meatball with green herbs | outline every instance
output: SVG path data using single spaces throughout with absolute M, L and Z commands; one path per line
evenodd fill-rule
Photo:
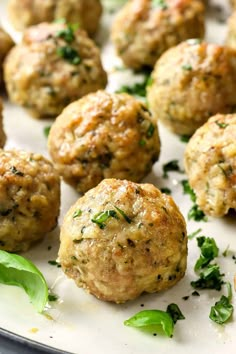
M 0 249 L 12 252 L 26 251 L 32 244 L 41 239 L 56 226 L 60 208 L 60 179 L 52 164 L 47 159 L 40 155 L 19 150 L 10 150 L 8 151 L 0 150 Z
M 190 140 L 186 148 L 185 155 L 185 168 L 189 179 L 189 183 L 196 195 L 196 202 L 204 213 L 211 216 L 221 217 L 227 214 L 230 209 L 236 209 L 236 114 L 230 114 L 226 115 L 218 114 L 209 119 L 204 125 L 197 130 Z
M 66 107 L 51 127 L 48 139 L 48 148 L 55 167 L 64 180 L 79 191 L 83 193 L 94 187 L 104 178 L 111 178 L 128 179 L 137 182 L 146 176 L 151 171 L 153 163 L 159 158 L 160 145 L 158 129 L 150 113 L 145 105 L 128 94 L 111 94 L 104 91 L 98 91 L 82 98 Z
M 213 115 L 219 113 L 232 113 L 236 111 L 236 53 L 233 49 L 215 44 L 209 44 L 196 39 L 190 39 L 165 52 L 157 62 L 151 76 L 150 84 L 147 88 L 147 97 L 150 109 L 155 119 L 159 120 L 175 133 L 182 135 L 191 135 Z
M 156 61 L 167 49 L 176 45 L 182 41 L 191 38 L 203 38 L 204 34 L 204 6 L 199 0 L 133 0 L 127 2 L 117 15 L 112 26 L 112 40 L 115 46 L 117 53 L 123 61 L 126 66 L 139 71 L 143 67 L 153 67 Z
M 55 20 L 65 19 L 69 23 L 78 23 L 82 29 L 86 30 L 89 35 L 94 35 L 98 27 L 102 11 L 102 6 L 100 0 L 10 0 L 8 6 L 8 12 L 10 21 L 17 30 L 22 30 L 28 27 L 44 22 L 52 22 Z
M 102 66 L 99 49 L 83 30 L 78 29 L 76 25 L 72 25 L 60 23 L 43 23 L 25 30 L 22 43 L 15 46 L 10 52 L 6 59 L 4 67 L 4 73 L 7 90 L 11 101 L 26 108 L 35 116 L 40 118 L 47 117 L 55 117 L 71 102 L 89 93 L 105 87 L 107 82 L 107 76 Z
M 78 286 L 83 288 L 101 300 L 119 303 L 134 299 L 144 292 L 152 293 L 167 289 L 175 285 L 185 275 L 187 256 L 187 237 L 185 220 L 171 197 L 162 193 L 154 186 L 150 184 L 138 184 L 125 180 L 105 179 L 97 187 L 89 191 L 72 206 L 65 216 L 61 229 L 60 240 L 59 258 L 62 268 L 66 275 L 74 280 Z

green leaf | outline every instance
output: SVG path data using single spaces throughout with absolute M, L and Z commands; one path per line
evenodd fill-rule
M 197 238 L 198 246 L 200 248 L 201 252 L 200 258 L 197 260 L 194 269 L 195 271 L 200 269 L 204 267 L 210 263 L 214 258 L 218 256 L 219 250 L 214 239 L 208 237 L 202 236 Z
M 189 194 L 190 198 L 193 202 L 196 202 L 196 196 L 193 190 L 190 186 L 188 180 L 182 180 L 181 182 L 183 189 L 184 194 Z
M 227 283 L 228 291 L 228 297 L 227 297 L 224 295 L 222 295 L 219 301 L 215 303 L 215 305 L 211 307 L 211 309 L 209 317 L 211 320 L 219 324 L 222 324 L 229 320 L 232 315 L 233 311 L 233 306 L 230 302 L 232 298 L 232 291 L 231 284 L 229 283 Z
M 173 303 L 172 303 L 167 306 L 167 313 L 169 313 L 173 320 L 174 324 L 179 320 L 185 319 L 184 315 L 182 313 L 177 304 Z
M 45 136 L 45 137 L 49 137 L 48 136 L 50 132 L 51 126 L 46 126 L 45 128 L 44 126 L 43 132 Z
M 118 219 L 118 218 L 117 214 L 115 210 L 105 210 L 107 211 L 100 212 L 95 215 L 94 216 L 91 220 L 92 222 L 97 224 L 101 229 L 104 229 L 106 225 L 105 223 L 110 217 Z
M 188 220 L 194 219 L 193 220 L 198 222 L 199 221 L 207 221 L 207 218 L 204 213 L 199 207 L 197 204 L 194 204 L 190 209 L 188 213 Z
M 0 250 L 0 283 L 7 285 L 14 285 L 20 287 L 25 290 L 31 301 L 33 305 L 40 314 L 43 310 L 48 300 L 48 287 L 44 277 L 42 274 L 33 263 L 21 256 L 15 254 L 11 254 L 5 251 Z
M 123 217 L 128 223 L 131 223 L 132 222 L 131 218 L 128 217 L 123 210 L 122 210 L 116 206 L 114 206 L 116 209 Z
M 223 283 L 222 279 L 223 275 L 223 274 L 220 273 L 220 269 L 218 265 L 214 264 L 215 265 L 209 265 L 200 273 L 200 277 L 198 280 L 194 281 L 191 282 L 192 287 L 196 289 L 212 289 L 221 290 L 221 287 Z
M 180 170 L 179 164 L 178 160 L 174 160 L 170 161 L 168 163 L 164 164 L 162 168 L 163 168 L 163 176 L 161 177 L 165 178 L 168 178 L 168 172 L 172 171 L 176 171 L 181 173 L 184 172 Z
M 150 329 L 151 331 L 155 330 L 158 332 L 162 331 L 170 338 L 173 334 L 174 327 L 174 323 L 172 318 L 169 313 L 159 310 L 145 310 L 139 312 L 124 322 L 125 325 L 137 328 L 140 328 L 148 330 Z
M 188 235 L 188 239 L 192 239 L 202 231 L 202 229 L 200 228 L 190 234 Z

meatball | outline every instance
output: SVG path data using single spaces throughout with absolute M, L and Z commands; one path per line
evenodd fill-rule
M 1 98 L 0 101 L 0 148 L 4 147 L 5 141 L 6 141 L 6 137 L 3 127 L 3 123 L 2 110 L 3 108 Z
M 235 111 L 236 107 L 236 52 L 232 49 L 214 44 L 209 44 L 195 40 L 188 40 L 169 50 L 157 61 L 152 75 L 151 84 L 148 88 L 147 96 L 151 111 L 156 119 L 160 119 L 166 126 L 176 133 L 190 135 L 199 127 L 207 121 L 209 117 L 217 113 L 231 113 Z
M 145 66 L 153 67 L 157 59 L 169 48 L 188 38 L 202 38 L 204 35 L 204 6 L 197 0 L 168 0 L 159 3 L 148 0 L 134 0 L 128 2 L 121 10 L 114 21 L 112 29 L 112 40 L 116 48 L 117 53 L 128 67 L 138 70 Z
M 91 39 L 89 39 L 83 30 L 75 29 L 74 26 L 58 23 L 50 24 L 44 23 L 33 27 L 25 31 L 23 42 L 11 50 L 5 61 L 4 70 L 6 85 L 9 96 L 12 101 L 29 109 L 34 116 L 41 117 L 54 117 L 61 113 L 62 109 L 69 103 L 89 93 L 105 87 L 107 82 L 107 76 L 102 66 L 99 50 Z
M 56 226 L 60 205 L 60 180 L 51 163 L 40 155 L 17 150 L 7 151 L 0 150 L 0 248 L 4 250 L 17 252 L 26 250 L 36 241 L 43 238 L 46 233 L 50 231 Z
M 208 215 L 219 217 L 224 216 L 228 212 L 230 208 L 236 209 L 236 123 L 236 114 L 226 115 L 217 114 L 209 119 L 208 122 L 198 129 L 188 143 L 185 153 L 185 167 L 189 180 L 190 185 L 193 189 L 196 195 L 196 201 L 200 208 Z
M 1 28 L 0 29 L 0 85 L 2 85 L 3 78 L 2 69 L 4 59 L 7 54 L 11 48 L 14 44 L 14 43 L 9 35 Z
M 62 113 L 56 120 L 51 128 L 48 140 L 48 147 L 56 169 L 66 182 L 70 184 L 80 192 L 85 192 L 89 189 L 95 187 L 103 178 L 110 178 L 129 179 L 135 181 L 139 181 L 150 172 L 153 163 L 158 159 L 160 148 L 160 144 L 157 127 L 154 124 L 151 116 L 145 105 L 138 101 L 128 94 L 110 94 L 104 91 L 98 91 L 98 92 L 88 95 L 66 107 Z
M 227 45 L 235 49 L 236 49 L 236 15 L 236 10 L 235 12 L 234 11 L 230 17 L 229 16 L 228 23 L 228 28 L 226 40 L 226 45 Z M 236 9 L 236 5 L 235 8 Z
M 70 23 L 78 23 L 82 29 L 85 29 L 89 35 L 94 35 L 98 27 L 102 11 L 100 0 L 49 0 L 45 1 L 39 0 L 10 0 L 9 2 L 8 11 L 10 19 L 14 27 L 18 30 L 22 30 L 30 26 L 38 24 L 45 21 L 48 22 L 53 22 L 54 20 L 63 18 Z
M 89 191 L 73 205 L 66 215 L 63 221 L 60 238 L 61 242 L 59 252 L 59 258 L 65 274 L 75 280 L 76 284 L 102 300 L 121 303 L 135 298 L 144 292 L 151 293 L 166 289 L 176 284 L 184 275 L 186 267 L 187 247 L 186 227 L 184 219 L 175 203 L 171 197 L 160 192 L 157 188 L 150 184 L 138 184 L 125 180 L 105 179 L 97 187 Z

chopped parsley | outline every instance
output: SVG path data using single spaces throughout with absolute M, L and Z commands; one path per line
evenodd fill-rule
M 164 187 L 160 189 L 161 192 L 166 194 L 169 195 L 170 195 L 172 191 L 170 191 L 172 190 L 167 187 Z
M 63 58 L 70 63 L 74 65 L 78 65 L 81 61 L 81 59 L 77 51 L 73 48 L 69 46 L 62 46 L 57 48 L 57 55 Z
M 149 138 L 151 138 L 153 135 L 155 128 L 155 127 L 151 122 L 149 126 L 149 127 L 146 133 L 146 137 Z
M 49 264 L 53 266 L 57 266 L 59 269 L 61 267 L 60 263 L 59 263 L 55 260 L 49 260 L 48 263 Z
M 181 183 L 183 188 L 184 194 L 189 194 L 191 200 L 194 204 L 193 205 L 190 209 L 188 213 L 188 218 L 189 220 L 193 219 L 195 221 L 207 221 L 207 218 L 204 213 L 199 207 L 196 203 L 196 197 L 195 193 L 191 187 L 190 186 L 188 181 L 186 180 L 182 180 Z
M 194 281 L 191 282 L 191 286 L 196 289 L 212 289 L 221 290 L 221 287 L 224 282 L 222 280 L 223 274 L 220 273 L 220 269 L 218 265 L 214 264 L 212 265 L 208 265 L 205 269 L 200 272 L 200 277 L 198 280 Z
M 182 171 L 180 169 L 178 160 L 173 160 L 163 165 L 163 176 L 161 177 L 166 178 L 170 177 L 168 176 L 168 172 L 172 171 L 176 171 L 182 173 Z
M 180 140 L 181 142 L 188 143 L 191 137 L 192 136 L 186 135 L 182 135 L 181 137 L 180 135 Z
M 167 313 L 169 313 L 173 320 L 173 321 L 175 325 L 178 320 L 180 320 L 185 319 L 184 315 L 182 313 L 177 304 L 173 303 L 172 303 L 167 306 Z
M 185 64 L 184 66 L 183 64 L 181 68 L 186 71 L 192 71 L 193 68 L 192 67 L 190 64 Z
M 50 302 L 54 302 L 58 300 L 58 296 L 54 294 L 48 294 L 48 301 Z
M 76 29 L 77 31 L 78 25 L 76 24 L 72 24 L 74 25 L 68 24 L 67 27 L 60 30 L 56 33 L 56 37 L 62 38 L 63 39 L 68 43 L 70 43 L 74 41 L 75 40 L 75 36 L 74 33 Z
M 128 217 L 123 210 L 122 210 L 116 206 L 114 206 L 116 210 L 120 213 L 127 222 L 130 223 L 132 222 L 131 218 Z
M 227 245 L 226 249 L 222 252 L 222 255 L 225 257 L 227 257 L 229 251 L 229 247 L 231 246 Z
M 202 231 L 202 229 L 200 228 L 190 234 L 188 235 L 188 239 L 192 239 Z
M 117 212 L 114 210 L 105 210 L 107 211 L 100 212 L 95 215 L 91 220 L 91 221 L 96 224 L 101 228 L 99 229 L 104 229 L 106 225 L 105 222 L 110 218 L 114 218 L 118 219 Z M 116 209 L 118 210 L 117 207 Z
M 142 82 L 139 82 L 132 85 L 122 85 L 120 89 L 115 92 L 118 93 L 127 93 L 131 95 L 140 97 L 145 98 L 146 96 L 146 87 L 149 86 L 150 82 L 150 78 L 149 74 L 145 74 L 145 75 Z
M 214 239 L 208 237 L 202 236 L 197 238 L 198 247 L 200 248 L 201 252 L 201 254 L 199 258 L 196 262 L 195 267 L 194 266 L 195 271 L 205 267 L 216 257 L 218 256 L 219 252 L 219 248 L 218 248 Z
M 46 138 L 47 137 L 48 137 L 50 132 L 51 126 L 47 126 L 43 128 L 43 132 Z
M 82 215 L 82 210 L 79 209 L 75 211 L 72 216 L 74 218 L 76 218 Z
M 228 292 L 228 296 L 222 295 L 219 301 L 216 302 L 214 306 L 211 307 L 209 318 L 213 321 L 219 324 L 223 324 L 231 318 L 233 311 L 233 305 L 231 304 L 232 296 L 232 291 L 231 284 L 228 282 L 226 283 Z
M 11 172 L 15 175 L 23 177 L 24 175 L 24 173 L 18 170 L 17 170 L 15 166 L 11 166 L 10 169 Z
M 221 123 L 218 121 L 214 122 L 220 127 L 218 128 L 224 129 L 228 126 L 230 125 L 226 123 Z
M 152 7 L 155 8 L 159 7 L 160 9 L 164 10 L 168 9 L 168 6 L 165 0 L 152 0 Z

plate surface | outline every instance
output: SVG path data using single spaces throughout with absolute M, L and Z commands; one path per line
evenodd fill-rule
M 189 241 L 188 269 L 185 277 L 174 288 L 158 294 L 144 295 L 134 301 L 121 305 L 110 304 L 100 301 L 76 287 L 73 281 L 66 278 L 60 268 L 49 265 L 47 261 L 56 259 L 59 245 L 59 227 L 46 237 L 43 242 L 37 245 L 24 255 L 35 263 L 43 273 L 51 290 L 59 296 L 59 301 L 51 304 L 45 315 L 37 314 L 22 289 L 0 285 L 0 327 L 28 339 L 62 350 L 78 354 L 132 354 L 157 353 L 180 354 L 184 353 L 199 354 L 209 353 L 220 354 L 224 352 L 230 354 L 235 353 L 236 344 L 235 325 L 235 314 L 232 320 L 224 326 L 220 326 L 212 322 L 208 317 L 211 306 L 218 300 L 225 289 L 220 292 L 212 290 L 201 291 L 199 297 L 190 295 L 193 291 L 190 285 L 190 281 L 196 279 L 193 269 L 194 264 L 199 255 L 195 239 Z M 43 133 L 43 128 L 51 124 L 50 120 L 36 120 L 32 118 L 22 109 L 11 104 L 5 98 L 4 107 L 4 125 L 8 137 L 6 149 L 18 148 L 41 153 L 48 157 L 46 138 Z M 180 181 L 187 177 L 182 174 L 171 172 L 168 180 L 162 180 L 162 165 L 171 160 L 178 159 L 181 167 L 185 144 L 180 141 L 179 137 L 173 135 L 160 125 L 159 130 L 162 143 L 162 148 L 160 160 L 154 166 L 153 170 L 144 181 L 153 183 L 159 187 L 169 187 L 172 191 L 172 195 L 186 218 L 191 204 L 188 196 L 184 195 Z M 232 256 L 236 254 L 236 214 L 220 219 L 209 218 L 208 222 L 188 222 L 188 234 L 200 228 L 205 236 L 214 237 L 220 249 L 220 254 L 217 261 L 225 275 L 225 279 L 233 283 L 233 277 L 236 272 L 236 266 Z M 172 302 L 177 303 L 185 316 L 185 321 L 179 321 L 175 327 L 174 337 L 170 339 L 160 336 L 153 336 L 124 326 L 123 321 L 142 309 L 166 309 L 167 305 Z M 109 80 L 108 91 L 113 92 L 121 86 L 135 80 L 141 80 L 140 75 L 136 78 L 129 70 L 121 71 L 115 70 L 116 66 L 121 66 L 119 59 L 115 57 L 113 49 L 109 42 L 109 26 L 112 16 L 107 11 L 104 15 L 98 40 L 102 45 L 102 55 L 105 68 L 109 74 Z M 223 44 L 226 27 L 221 20 L 227 12 L 221 12 L 214 5 L 208 15 L 207 30 L 207 40 Z M 76 201 L 79 196 L 72 188 L 62 183 L 62 204 L 59 225 L 69 207 Z M 0 16 L 3 26 L 18 40 L 20 36 L 12 30 L 7 21 L 5 6 L 7 1 L 0 0 Z M 222 253 L 229 246 L 228 256 L 223 258 Z M 233 302 L 236 307 L 235 294 L 233 291 Z M 188 295 L 189 299 L 184 302 L 183 297 Z

